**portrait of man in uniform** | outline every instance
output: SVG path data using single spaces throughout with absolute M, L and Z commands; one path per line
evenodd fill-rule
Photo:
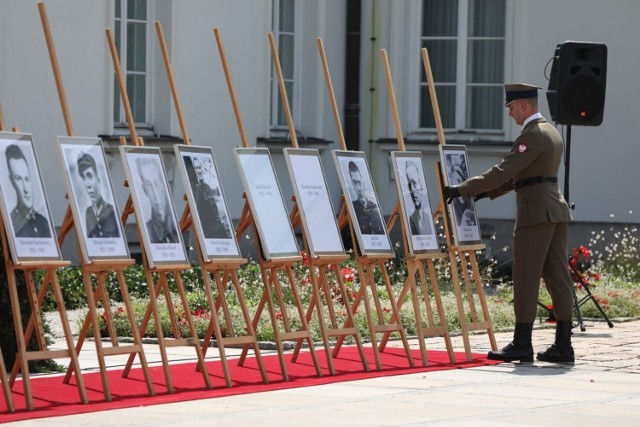
M 116 216 L 116 212 L 113 205 L 104 200 L 102 193 L 101 186 L 102 182 L 97 170 L 95 159 L 89 153 L 81 153 L 77 160 L 77 170 L 84 189 L 91 203 L 85 210 L 85 217 L 86 233 L 88 238 L 120 237 L 120 233 Z
M 434 233 L 431 225 L 430 212 L 426 199 L 427 195 L 421 172 L 416 163 L 412 160 L 408 160 L 405 164 L 405 172 L 408 189 L 414 209 L 409 218 L 411 235 L 429 235 Z
M 457 185 L 465 181 L 468 177 L 468 172 L 466 162 L 463 154 L 451 153 L 445 153 L 446 165 L 446 171 L 449 185 Z M 458 197 L 453 200 L 452 205 L 457 226 L 476 226 L 476 221 L 474 208 L 470 201 L 460 197 Z
M 26 158 L 21 148 L 15 144 L 7 146 L 5 153 L 7 169 L 11 186 L 15 191 L 16 199 L 16 205 L 11 211 L 10 215 L 16 237 L 29 237 L 48 238 L 52 236 L 49 222 L 45 216 L 38 212 L 34 206 L 33 180 L 38 178 L 33 176 Z
M 222 215 L 218 205 L 221 194 L 217 181 L 212 169 L 213 165 L 208 162 L 209 158 L 202 156 L 191 155 L 193 156 L 186 156 L 191 162 L 186 164 L 191 188 L 195 201 L 203 232 L 205 238 L 232 239 L 231 231 L 226 223 L 226 219 Z
M 142 188 L 151 209 L 151 213 L 150 217 L 145 224 L 149 241 L 151 244 L 164 243 L 180 243 L 177 230 L 172 213 L 172 207 L 169 200 L 169 195 L 165 185 L 163 174 L 160 163 L 151 158 L 136 158 L 136 170 Z
M 348 168 L 351 186 L 355 192 L 356 196 L 352 203 L 361 233 L 365 235 L 374 235 L 385 234 L 381 216 L 379 209 L 376 203 L 367 196 L 367 188 L 362 175 L 358 166 L 354 161 L 349 161 Z

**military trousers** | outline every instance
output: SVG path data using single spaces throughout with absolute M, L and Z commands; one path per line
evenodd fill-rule
M 535 321 L 540 284 L 540 278 L 542 277 L 552 299 L 554 315 L 558 321 L 570 321 L 572 317 L 573 303 L 573 285 L 568 266 L 568 223 L 542 223 L 516 228 L 514 235 L 514 250 L 513 272 L 514 294 L 514 307 L 516 322 L 523 322 L 530 323 Z

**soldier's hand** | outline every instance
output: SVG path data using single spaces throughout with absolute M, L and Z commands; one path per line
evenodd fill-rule
M 474 196 L 474 201 L 477 201 L 488 197 L 488 192 L 485 191 L 485 192 L 480 193 Z
M 460 193 L 457 185 L 453 185 L 455 186 L 445 186 L 443 190 L 443 195 L 444 201 L 448 204 L 450 204 L 453 200 L 454 199 L 460 197 Z

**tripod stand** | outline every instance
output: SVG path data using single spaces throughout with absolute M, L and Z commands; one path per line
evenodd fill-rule
M 597 300 L 591 292 L 590 287 L 591 286 L 585 277 L 581 273 L 574 264 L 570 262 L 569 265 L 573 281 L 583 289 L 587 294 L 579 300 L 574 289 L 574 296 L 575 308 L 578 322 L 580 329 L 583 333 L 586 329 L 584 325 L 580 308 L 584 304 L 591 299 L 604 319 L 606 320 L 609 327 L 611 328 L 615 327 L 606 314 Z

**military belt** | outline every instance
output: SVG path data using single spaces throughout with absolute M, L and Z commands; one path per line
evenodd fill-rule
M 514 183 L 514 189 L 517 190 L 527 186 L 544 183 L 557 183 L 558 181 L 557 177 L 549 177 L 538 176 L 534 177 L 519 180 Z

